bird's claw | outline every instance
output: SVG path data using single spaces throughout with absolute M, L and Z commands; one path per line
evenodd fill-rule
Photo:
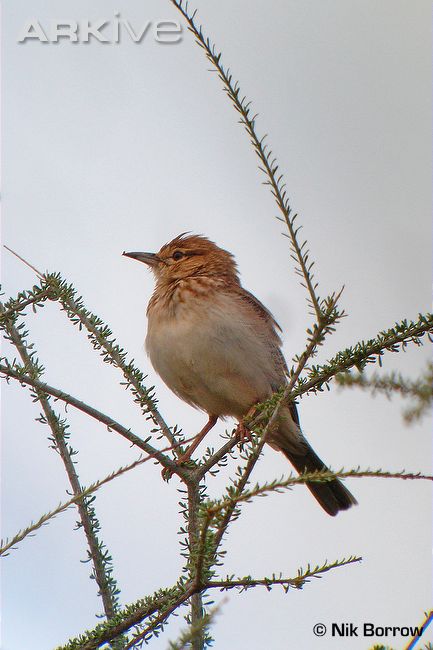
M 238 443 L 241 447 L 247 442 L 252 442 L 252 434 L 250 430 L 242 421 L 238 423 L 235 431 L 235 435 L 238 441 Z

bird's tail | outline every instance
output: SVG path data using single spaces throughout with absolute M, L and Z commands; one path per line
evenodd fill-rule
M 334 479 L 328 482 L 306 482 L 306 485 L 321 506 L 329 515 L 334 516 L 341 510 L 346 510 L 357 503 L 355 498 L 339 479 Z M 324 463 L 317 455 L 305 439 L 305 447 L 298 454 L 291 448 L 287 448 L 278 444 L 280 449 L 299 473 L 329 470 Z

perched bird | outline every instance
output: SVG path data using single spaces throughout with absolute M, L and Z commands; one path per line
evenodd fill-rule
M 182 461 L 187 459 L 220 417 L 231 416 L 241 422 L 240 431 L 244 430 L 242 419 L 251 412 L 256 403 L 264 401 L 287 382 L 287 368 L 281 349 L 280 328 L 265 306 L 241 285 L 233 255 L 203 236 L 196 236 L 183 233 L 162 247 L 158 253 L 130 252 L 125 255 L 145 263 L 154 273 L 156 285 L 147 309 L 148 325 L 146 348 L 153 366 L 169 388 L 184 401 L 208 414 L 210 419 L 191 445 Z M 281 408 L 277 427 L 268 434 L 267 442 L 285 455 L 299 473 L 328 469 L 301 433 L 296 406 L 292 405 Z M 324 510 L 332 516 L 358 502 L 338 479 L 327 482 L 306 482 L 307 486 Z

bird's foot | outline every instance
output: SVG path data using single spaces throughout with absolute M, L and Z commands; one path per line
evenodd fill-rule
M 174 460 L 176 467 L 179 467 L 188 463 L 190 464 L 192 468 L 196 467 L 196 462 L 190 457 L 195 450 L 201 440 L 201 437 L 198 441 L 196 437 L 194 442 L 189 446 L 183 454 Z M 174 469 L 164 468 L 161 473 L 163 480 L 168 482 L 174 473 Z
M 182 465 L 188 462 L 195 464 L 191 457 L 192 454 L 199 445 L 200 443 L 217 422 L 218 417 L 210 415 L 208 421 L 201 431 L 196 435 L 193 441 L 183 454 L 177 458 L 175 462 L 176 466 Z M 167 468 L 164 468 L 161 473 L 164 480 L 168 481 L 172 477 L 173 471 Z
M 245 442 L 252 442 L 252 434 L 250 429 L 241 421 L 240 421 L 237 426 L 235 431 L 235 435 L 238 441 L 238 444 L 242 447 Z

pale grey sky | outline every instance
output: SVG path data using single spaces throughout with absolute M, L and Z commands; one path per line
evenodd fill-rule
M 263 185 L 254 154 L 216 77 L 186 29 L 181 43 L 161 46 L 148 36 L 138 45 L 125 38 L 118 44 L 16 42 L 21 29 L 33 17 L 47 27 L 52 20 L 112 19 L 117 11 L 132 24 L 180 18 L 169 2 L 156 1 L 6 0 L 3 4 L 3 241 L 42 270 L 58 271 L 79 290 L 87 306 L 101 316 L 157 388 L 161 410 L 171 425 L 178 422 L 189 436 L 200 429 L 205 418 L 173 396 L 154 373 L 144 353 L 145 308 L 153 287 L 151 275 L 141 266 L 120 256 L 123 250 L 154 250 L 183 230 L 205 234 L 236 255 L 244 284 L 272 310 L 283 329 L 286 359 L 303 350 L 308 319 L 304 292 L 296 279 L 270 193 Z M 430 97 L 431 3 L 424 0 L 333 0 L 212 2 L 199 0 L 199 16 L 258 113 L 258 130 L 266 134 L 285 174 L 289 195 L 308 239 L 323 293 L 347 286 L 341 300 L 349 315 L 321 352 L 320 359 L 430 307 L 431 265 L 431 178 Z M 360 506 L 331 520 L 302 487 L 246 505 L 226 540 L 227 560 L 222 572 L 263 576 L 275 572 L 296 576 L 297 568 L 358 553 L 364 563 L 337 570 L 293 593 L 250 591 L 242 595 L 231 593 L 214 628 L 217 649 L 341 650 L 341 639 L 313 636 L 313 623 L 372 621 L 378 625 L 416 625 L 431 604 L 431 487 L 425 483 L 362 479 L 348 482 Z M 77 514 L 70 510 L 28 539 L 3 562 L 3 650 L 48 650 L 98 622 L 94 615 L 101 610 L 89 572 L 81 531 L 72 531 Z M 113 557 L 124 604 L 175 582 L 180 566 L 177 530 L 180 524 L 176 479 L 163 485 L 158 467 L 148 464 L 103 488 L 95 500 L 104 539 Z M 404 426 L 401 401 L 335 390 L 300 402 L 301 423 L 314 448 L 334 468 L 366 467 L 431 472 L 430 421 Z M 65 498 L 66 483 L 59 457 L 48 448 L 46 429 L 34 421 L 39 411 L 23 389 L 3 387 L 3 535 L 10 535 Z M 126 392 L 116 384 L 120 376 L 93 354 L 87 341 L 52 304 L 27 321 L 48 381 L 106 411 L 146 436 L 147 428 Z M 123 441 L 69 408 L 69 419 L 82 482 L 87 484 L 137 456 Z M 5 252 L 2 271 L 3 290 L 12 295 L 36 281 L 31 271 Z M 427 348 L 384 357 L 384 367 L 415 376 L 426 363 Z M 283 457 L 267 448 L 253 480 L 270 480 L 291 470 Z M 178 617 L 151 647 L 165 649 L 185 623 Z M 366 649 L 380 639 L 358 637 L 343 641 L 348 650 Z M 210 495 L 219 496 L 234 462 L 230 461 L 228 471 L 208 483 Z M 208 437 L 209 444 L 218 444 L 221 424 Z M 390 639 L 391 647 L 404 648 L 404 638 Z

